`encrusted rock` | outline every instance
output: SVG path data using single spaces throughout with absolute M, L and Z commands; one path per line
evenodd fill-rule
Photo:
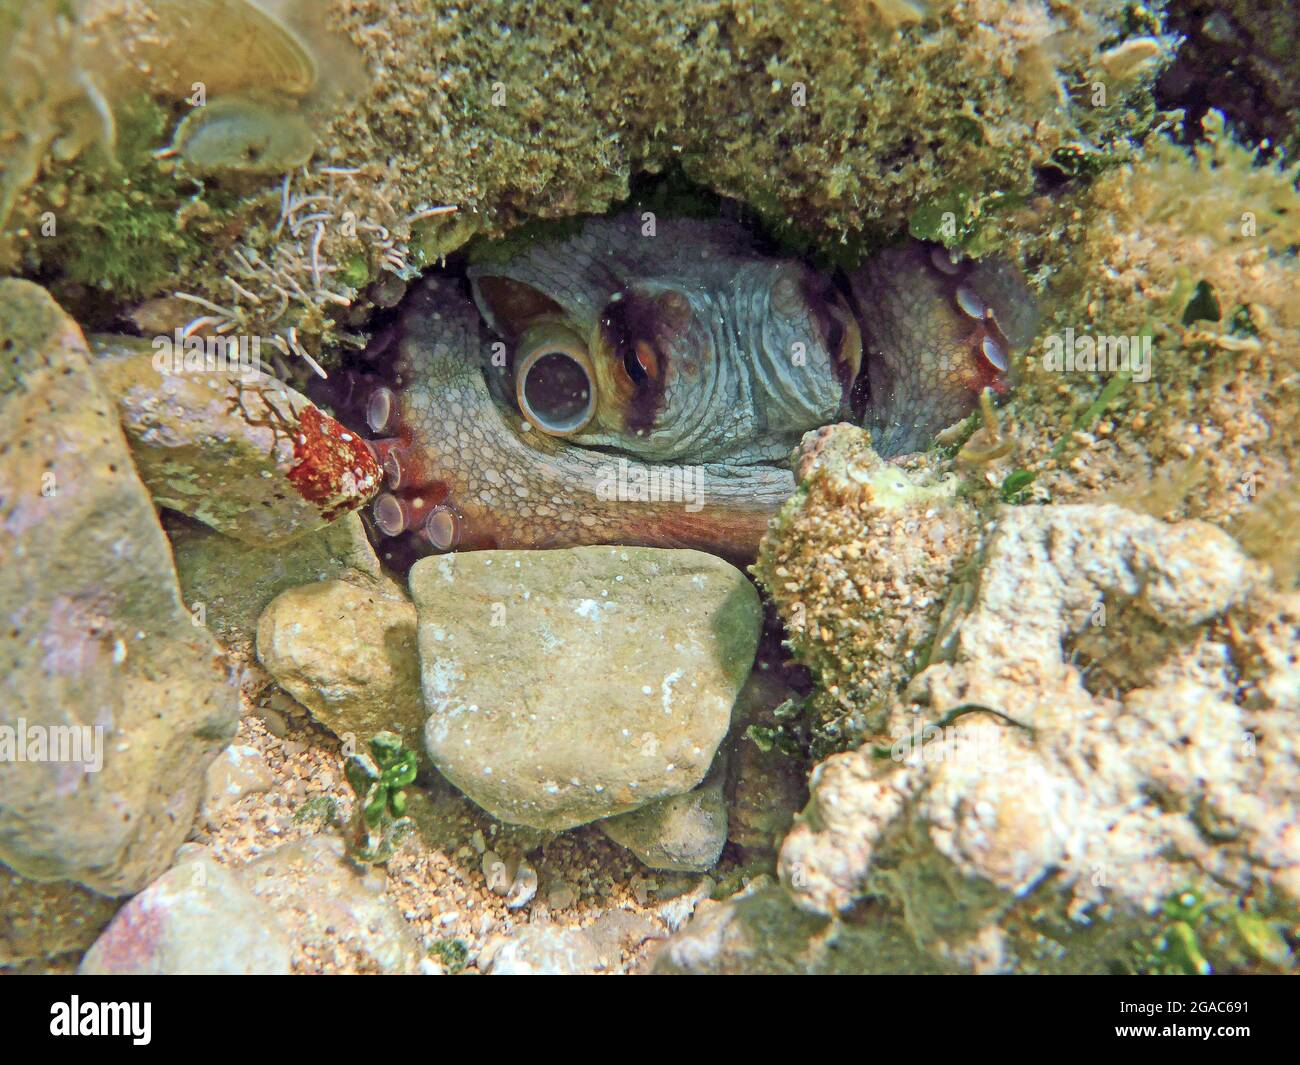
M 0 281 L 0 505 L 0 600 L 8 611 L 0 646 L 3 697 L 0 701 L 0 743 L 13 746 L 0 754 L 0 858 L 20 873 L 41 880 L 69 878 L 108 895 L 137 891 L 164 870 L 189 828 L 202 791 L 206 766 L 233 734 L 238 714 L 237 694 L 216 643 L 181 604 L 167 543 L 146 490 L 138 479 L 111 404 L 96 385 L 82 333 L 42 289 L 25 281 Z
M 168 337 L 166 348 L 129 338 L 101 337 L 96 340 L 95 374 L 114 399 L 140 475 L 157 504 L 187 514 L 230 536 L 257 546 L 280 543 L 327 525 L 364 505 L 378 490 L 383 476 L 365 443 L 299 393 L 252 365 L 243 366 L 199 352 L 191 365 Z
M 1063 930 L 1101 906 L 1109 921 L 1155 913 L 1166 898 L 1190 884 L 1213 894 L 1235 884 L 1242 893 L 1266 884 L 1289 894 L 1300 868 L 1300 838 L 1286 827 L 1300 798 L 1300 755 L 1267 699 L 1254 707 L 1234 689 L 1232 650 L 1202 624 L 1237 606 L 1259 586 L 1260 572 L 1224 533 L 1200 521 L 1169 525 L 1112 505 L 1008 508 L 1001 510 L 976 590 L 949 619 L 942 660 L 920 673 L 891 714 L 892 748 L 867 748 L 834 756 L 815 770 L 809 807 L 783 844 L 781 878 L 802 908 L 821 915 L 844 911 L 868 893 L 901 904 L 927 949 L 954 960 L 974 957 L 999 936 L 999 968 L 1041 963 L 1028 940 L 1003 931 L 1002 916 L 1033 891 L 1039 914 L 1056 900 Z M 1079 637 L 1093 628 L 1126 631 L 1133 625 L 1148 636 L 1140 645 L 1119 637 L 1113 652 L 1142 658 L 1115 673 L 1132 679 L 1092 692 L 1079 667 Z
M 882 720 L 890 697 L 925 661 L 956 566 L 975 549 L 977 516 L 958 498 L 956 477 L 936 475 L 925 468 L 925 458 L 909 460 L 910 468 L 883 461 L 872 448 L 868 432 L 843 423 L 807 434 L 794 459 L 799 488 L 778 514 L 762 542 L 753 571 L 779 611 L 795 656 L 812 670 L 820 684 L 809 709 L 818 753 L 854 746 Z
M 340 579 L 293 588 L 276 597 L 264 610 L 257 627 L 257 653 L 262 664 L 291 695 L 311 711 L 316 720 L 341 737 L 352 735 L 359 750 L 376 733 L 391 730 L 417 751 L 426 715 L 420 693 L 419 661 L 416 643 L 416 610 L 394 584 L 363 587 Z
M 290 974 L 290 945 L 271 908 L 248 892 L 237 874 L 204 856 L 174 866 L 125 905 L 83 958 L 78 972 L 93 975 L 284 975 Z
M 733 702 L 753 660 L 761 618 L 757 593 L 741 573 L 717 558 L 693 551 L 593 547 L 535 552 L 489 551 L 422 559 L 411 571 L 410 584 L 419 617 L 419 645 L 424 696 L 429 712 L 424 744 L 435 766 L 472 799 L 502 820 L 559 830 L 617 814 L 693 789 L 705 776 L 730 723 Z

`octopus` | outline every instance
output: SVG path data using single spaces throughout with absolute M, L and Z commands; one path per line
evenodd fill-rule
M 772 254 L 734 221 L 660 220 L 648 236 L 638 215 L 588 219 L 565 238 L 473 256 L 462 279 L 445 272 L 428 275 L 407 297 L 392 324 L 375 335 L 335 400 L 341 416 L 366 435 L 387 480 L 368 517 L 390 560 L 452 550 L 618 544 L 699 548 L 740 561 L 752 560 L 769 519 L 795 489 L 790 455 L 806 432 L 842 420 L 867 426 L 879 453 L 891 457 L 926 448 L 937 432 L 969 414 L 983 390 L 1004 391 L 1013 350 L 1030 338 L 1033 313 L 1024 285 L 1005 263 L 961 260 L 943 248 L 914 241 L 884 249 L 853 271 L 819 272 L 801 260 Z

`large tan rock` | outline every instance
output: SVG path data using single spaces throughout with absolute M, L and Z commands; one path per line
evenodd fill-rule
M 759 596 L 742 572 L 713 556 L 698 552 L 643 548 L 585 547 L 567 550 L 470 552 L 423 559 L 411 570 L 410 585 L 419 618 L 419 646 L 424 696 L 429 712 L 424 745 L 435 766 L 472 799 L 500 819 L 558 831 L 689 791 L 702 781 L 730 724 L 733 703 L 753 661 L 761 622 Z
M 137 477 L 113 409 L 91 374 L 85 341 L 76 325 L 37 285 L 13 280 L 0 283 L 0 529 L 0 599 L 6 614 L 0 634 L 0 745 L 12 745 L 0 754 L 0 859 L 22 875 L 41 880 L 71 879 L 108 895 L 136 892 L 164 869 L 190 827 L 204 784 L 206 766 L 233 734 L 238 714 L 237 694 L 217 645 L 181 602 L 170 554 L 148 494 Z M 49 744 L 63 741 L 57 757 Z

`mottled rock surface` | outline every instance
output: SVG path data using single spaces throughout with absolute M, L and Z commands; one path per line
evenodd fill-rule
M 206 766 L 235 731 L 237 694 L 216 644 L 181 603 L 168 546 L 145 488 L 136 476 L 112 406 L 96 384 L 80 330 L 40 288 L 24 281 L 0 281 L 0 514 L 0 598 L 7 618 L 0 640 L 0 723 L 14 732 L 0 734 L 21 748 L 20 728 L 26 730 L 26 756 L 44 760 L 0 759 L 0 858 L 19 873 L 42 880 L 67 878 L 112 896 L 139 890 L 163 870 L 189 828 L 202 791 Z M 33 746 L 38 735 L 54 743 L 61 735 L 49 729 L 62 729 L 62 741 L 84 740 L 83 751 L 62 745 L 57 759 Z
M 290 973 L 290 945 L 271 908 L 251 895 L 236 873 L 202 856 L 173 867 L 126 904 L 83 958 L 78 972 L 91 975 L 285 975 Z
M 1039 914 L 1054 904 L 1071 936 L 1081 933 L 1084 915 L 1102 911 L 1110 921 L 1157 912 L 1163 900 L 1190 885 L 1220 898 L 1228 884 L 1245 893 L 1267 883 L 1285 895 L 1295 885 L 1300 841 L 1288 826 L 1299 797 L 1300 759 L 1281 720 L 1282 705 L 1238 692 L 1233 649 L 1205 624 L 1259 590 L 1261 573 L 1223 532 L 1201 522 L 1169 525 L 1112 505 L 1006 508 L 1001 511 L 971 601 L 951 617 L 947 657 L 919 674 L 890 716 L 893 745 L 837 754 L 815 769 L 810 804 L 785 841 L 780 858 L 781 878 L 800 906 L 818 915 L 848 911 L 866 895 L 903 905 L 933 954 L 969 961 L 997 938 L 995 969 L 1038 965 L 1032 942 L 1001 931 L 1018 900 L 1033 897 Z M 1098 630 L 1114 643 L 1086 685 L 1082 669 Z
M 485 551 L 423 559 L 411 570 L 410 583 L 419 618 L 419 646 L 424 697 L 429 712 L 425 748 L 437 768 L 476 802 L 502 820 L 562 830 L 693 789 L 703 779 L 730 724 L 733 703 L 753 660 L 761 618 L 758 596 L 742 573 L 715 557 L 692 551 L 594 547 L 536 552 Z

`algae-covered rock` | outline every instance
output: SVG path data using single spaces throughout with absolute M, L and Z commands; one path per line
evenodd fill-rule
M 81 331 L 40 288 L 23 281 L 0 281 L 0 467 L 0 521 L 8 531 L 0 547 L 0 599 L 10 613 L 0 645 L 3 679 L 0 773 L 0 858 L 19 873 L 42 880 L 70 879 L 111 896 L 137 890 L 162 871 L 188 830 L 203 789 L 204 769 L 234 732 L 238 698 L 219 648 L 181 603 L 168 546 L 147 493 L 136 475 L 111 403 L 97 385 Z
M 785 623 L 788 645 L 820 682 L 811 707 L 817 751 L 853 746 L 881 722 L 888 699 L 924 664 L 955 569 L 973 552 L 977 529 L 976 512 L 957 497 L 957 477 L 928 471 L 922 459 L 911 469 L 882 460 L 872 449 L 868 431 L 843 423 L 807 434 L 794 459 L 799 488 L 778 514 L 764 538 L 753 570 Z
M 1003 417 L 1011 423 L 1015 465 L 1035 475 L 1033 498 L 1059 502 L 1112 501 L 1166 520 L 1197 518 L 1234 529 L 1243 545 L 1274 564 L 1280 580 L 1293 585 L 1297 571 L 1291 525 L 1300 435 L 1281 429 L 1300 421 L 1300 310 L 1292 296 L 1300 282 L 1300 267 L 1289 249 L 1300 240 L 1300 216 L 1295 209 L 1297 168 L 1232 139 L 1219 112 L 1212 111 L 1180 131 L 1191 151 L 1172 133 L 1150 137 L 1128 165 L 1108 169 L 1074 197 L 1041 200 L 1023 218 L 1016 238 L 1022 261 L 1038 263 L 1044 327 L 1026 355 L 1016 360 L 1016 382 Z
M 703 780 L 731 721 L 732 705 L 753 661 L 761 619 L 758 596 L 743 574 L 719 559 L 699 552 L 640 548 L 594 547 L 547 551 L 483 551 L 424 558 L 411 570 L 410 584 L 419 619 L 419 647 L 424 697 L 429 713 L 424 746 L 437 768 L 477 803 L 502 820 L 553 829 L 573 827 L 691 790 Z
M 370 5 L 343 0 L 288 0 L 276 6 L 284 24 L 314 56 L 322 82 L 337 68 L 340 47 L 364 74 L 345 94 L 349 106 L 303 111 L 319 141 L 315 164 L 291 174 L 286 203 L 278 176 L 235 203 L 172 179 L 148 151 L 133 157 L 127 178 L 140 194 L 142 212 L 168 218 L 190 192 L 206 207 L 187 215 L 206 237 L 176 247 L 176 271 L 159 270 L 143 254 L 115 264 L 115 284 L 141 298 L 180 289 L 229 310 L 248 333 L 314 338 L 337 331 L 339 307 L 363 298 L 365 283 L 386 273 L 407 277 L 478 232 L 496 236 L 522 222 L 603 211 L 627 197 L 636 174 L 678 168 L 705 189 L 747 202 L 771 224 L 800 242 L 850 246 L 861 232 L 896 233 L 917 217 L 966 227 L 968 217 L 1033 190 L 1035 171 L 1062 150 L 1102 154 L 1149 125 L 1149 85 L 1171 48 L 1150 20 L 1134 19 L 1125 0 L 974 0 L 964 3 L 830 5 L 809 0 L 748 4 L 637 0 L 600 13 L 581 3 L 505 2 L 486 21 L 459 9 L 435 11 L 423 0 Z M 20 36 L 39 68 L 62 73 L 36 88 L 14 188 L 16 229 L 37 232 L 41 213 L 53 206 L 70 228 L 94 217 L 133 244 L 99 166 L 79 165 L 71 176 L 44 164 L 44 149 L 58 131 L 65 103 L 93 116 L 77 73 L 98 86 L 109 109 L 142 88 L 136 76 L 101 77 L 116 67 L 133 74 L 147 61 L 159 71 L 156 91 L 173 107 L 195 80 L 231 74 L 213 93 L 241 91 L 237 71 L 256 69 L 283 98 L 305 90 L 276 75 L 286 64 L 252 61 L 283 33 L 257 26 L 183 82 L 184 93 L 168 94 L 170 72 L 212 48 L 174 17 L 145 35 L 110 6 L 92 26 L 76 25 L 68 40 L 45 41 L 25 23 Z M 22 252 L 57 269 L 68 244 L 16 239 L 0 243 L 0 264 Z M 103 39 L 124 42 L 134 62 L 104 63 Z M 1136 40 L 1138 60 L 1118 62 L 1113 53 Z M 438 205 L 460 205 L 459 220 L 429 213 Z M 160 122 L 152 149 L 164 148 L 173 132 Z M 31 22 L 52 17 L 52 4 L 32 5 Z M 288 207 L 285 219 L 266 211 L 267 200 Z M 32 80 L 24 65 L 13 77 L 24 87 Z

